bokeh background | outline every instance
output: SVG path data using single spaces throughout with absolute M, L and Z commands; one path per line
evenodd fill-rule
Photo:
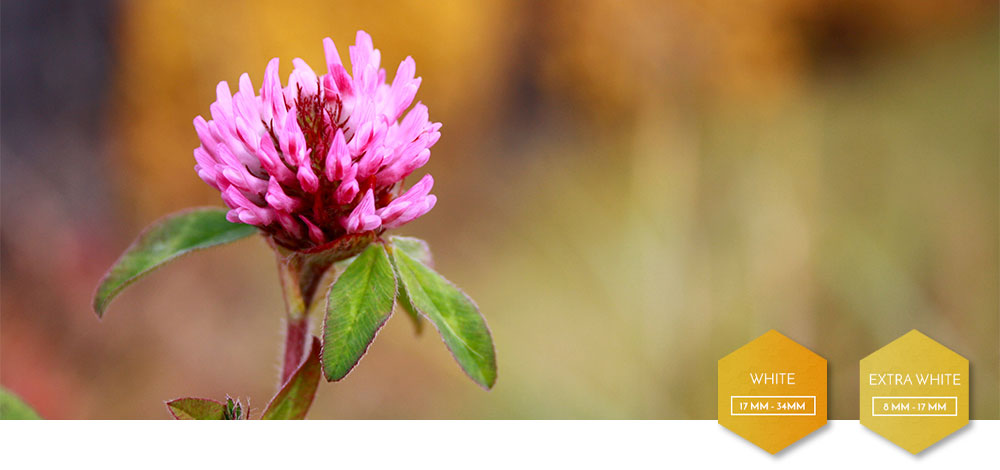
M 426 170 L 435 174 L 439 204 L 430 214 L 399 231 L 431 242 L 439 269 L 475 297 L 492 327 L 499 356 L 500 382 L 487 394 L 463 376 L 432 329 L 417 337 L 405 317 L 393 316 L 357 369 L 342 383 L 321 385 L 311 418 L 716 418 L 716 360 L 773 327 L 830 361 L 830 418 L 857 419 L 858 360 L 912 328 L 919 329 L 972 361 L 972 418 L 997 419 L 1000 359 L 998 316 L 998 164 L 998 6 L 992 1 L 815 0 L 576 2 L 290 2 L 2 0 L 2 314 L 0 326 L 0 383 L 21 395 L 47 418 L 168 418 L 163 400 L 182 396 L 247 397 L 258 414 L 276 388 L 283 308 L 272 254 L 258 237 L 188 257 L 152 274 L 123 294 L 100 322 L 89 308 L 96 281 L 141 228 L 166 213 L 194 205 L 222 205 L 219 196 L 193 173 L 194 115 L 207 114 L 218 80 L 234 81 L 246 70 L 258 85 L 268 59 L 281 56 L 284 76 L 294 56 L 322 64 L 321 38 L 331 36 L 345 53 L 358 28 L 371 32 L 391 74 L 406 54 L 414 56 L 423 84 L 418 96 L 445 127 Z

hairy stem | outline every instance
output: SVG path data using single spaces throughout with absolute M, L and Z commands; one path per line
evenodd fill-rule
M 317 290 L 324 276 L 334 263 L 347 259 L 358 254 L 376 238 L 376 232 L 366 232 L 358 234 L 346 235 L 325 245 L 307 251 L 297 252 L 281 246 L 272 237 L 267 237 L 268 242 L 276 253 L 278 269 L 286 306 L 286 340 L 280 386 L 284 384 L 302 362 L 310 336 L 308 315 L 316 299 Z
M 278 267 L 286 308 L 286 332 L 284 354 L 282 362 L 282 371 L 279 386 L 283 385 L 291 376 L 302 362 L 310 336 L 309 312 L 313 303 L 319 282 L 332 263 L 328 262 L 318 262 L 298 256 L 289 256 L 277 250 Z
M 307 344 L 310 337 L 308 316 L 303 316 L 297 319 L 286 318 L 286 333 L 283 363 L 281 377 L 281 385 L 287 382 L 297 369 L 303 360 Z

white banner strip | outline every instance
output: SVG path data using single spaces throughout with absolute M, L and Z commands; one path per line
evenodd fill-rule
M 996 447 L 1000 439 L 1000 421 L 975 421 L 915 457 L 854 421 L 834 421 L 773 456 L 712 421 L 674 421 L 336 421 L 266 422 L 76 421 L 0 422 L 0 458 L 3 468 L 89 468 L 92 463 L 104 468 L 237 468 L 246 464 L 256 468 L 355 468 L 399 468 L 422 467 L 471 469 L 488 468 L 573 468 L 577 466 L 615 468 L 679 467 L 729 465 L 733 468 L 842 468 L 846 465 L 899 467 L 974 468 L 996 459 Z

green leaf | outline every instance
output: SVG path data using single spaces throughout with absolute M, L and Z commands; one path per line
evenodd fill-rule
M 222 420 L 244 420 L 249 419 L 249 411 L 247 415 L 243 415 L 243 404 L 238 400 L 234 401 L 231 397 L 227 396 L 223 411 Z
M 170 215 L 152 224 L 140 235 L 113 266 L 100 282 L 93 301 L 93 307 L 98 316 L 102 316 L 111 300 L 126 287 L 147 273 L 188 252 L 231 242 L 251 235 L 256 232 L 256 227 L 250 225 L 233 223 L 226 220 L 226 210 L 217 208 L 198 208 Z
M 379 330 L 391 315 L 396 292 L 396 282 L 392 267 L 382 243 L 374 243 L 367 248 L 350 264 L 331 286 L 327 300 L 327 310 L 324 323 L 322 361 L 324 374 L 329 381 L 340 380 L 349 373 L 365 353 Z
M 199 398 L 179 398 L 166 403 L 169 412 L 178 420 L 223 420 L 226 412 L 226 404 L 214 400 Z
M 433 267 L 433 262 L 431 252 L 427 243 L 423 240 L 414 237 L 394 236 L 389 236 L 388 238 L 394 248 L 404 251 L 412 258 L 428 266 Z
M 33 408 L 6 388 L 0 387 L 0 420 L 37 420 L 42 419 Z
M 429 266 L 433 266 L 432 256 L 428 244 L 424 241 L 413 237 L 391 236 L 388 239 L 395 249 L 403 250 L 413 258 Z M 405 291 L 405 287 L 400 283 L 398 288 L 397 303 L 403 310 L 411 320 L 418 335 L 422 333 L 423 327 L 423 322 L 420 315 L 414 307 L 410 304 L 409 297 Z
M 455 359 L 470 378 L 486 389 L 490 389 L 495 383 L 497 375 L 495 353 L 490 332 L 484 319 L 473 301 L 460 290 L 435 271 L 414 258 L 405 249 L 392 249 L 391 255 L 401 281 L 412 305 L 433 323 Z
M 414 327 L 416 335 L 420 335 L 423 331 L 423 322 L 420 315 L 410 302 L 409 297 L 401 283 L 398 283 L 399 285 L 397 297 L 397 304 L 407 315 Z M 397 272 L 397 278 L 399 277 Z
M 313 337 L 311 350 L 303 362 L 296 371 L 282 387 L 267 406 L 261 419 L 268 420 L 299 420 L 304 419 L 313 401 L 322 374 L 320 364 L 320 353 L 321 347 L 319 338 Z
M 279 272 L 290 318 L 297 318 L 307 314 L 315 302 L 315 294 L 324 275 L 332 265 L 347 266 L 351 260 L 364 250 L 375 238 L 374 232 L 370 231 L 364 233 L 345 235 L 325 244 L 302 251 L 294 251 L 280 245 L 271 237 L 266 238 L 278 255 Z

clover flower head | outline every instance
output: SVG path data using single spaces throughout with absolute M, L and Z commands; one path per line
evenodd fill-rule
M 429 173 L 404 192 L 403 180 L 430 159 L 430 148 L 439 140 L 441 123 L 430 122 L 427 107 L 419 102 L 410 108 L 422 79 L 415 77 L 415 63 L 410 56 L 401 62 L 391 83 L 386 82 L 386 71 L 380 67 L 380 53 L 367 33 L 358 30 L 355 45 L 349 47 L 351 75 L 347 71 L 331 38 L 323 40 L 327 66 L 326 74 L 318 75 L 301 59 L 293 59 L 294 68 L 285 86 L 280 83 L 277 57 L 269 62 L 258 94 L 248 74 L 242 74 L 236 94 L 224 80 L 217 87 L 217 99 L 210 107 L 211 121 L 198 116 L 193 123 L 202 144 L 194 151 L 198 176 L 220 192 L 229 209 L 228 220 L 258 226 L 280 245 L 293 250 L 309 250 L 334 241 L 343 236 L 398 227 L 427 213 L 436 204 L 436 196 L 429 194 L 434 181 Z

